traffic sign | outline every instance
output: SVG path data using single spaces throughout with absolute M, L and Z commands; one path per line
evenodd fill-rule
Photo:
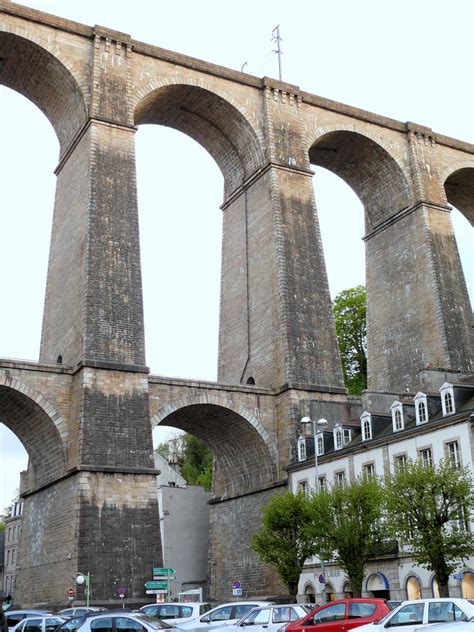
M 153 575 L 174 575 L 176 571 L 172 568 L 168 568 L 154 567 L 153 570 Z
M 233 583 L 233 588 L 236 589 L 237 589 L 241 588 L 241 584 L 240 580 L 234 580 Z
M 325 583 L 325 579 L 324 575 L 320 574 L 318 580 L 319 578 L 319 583 L 323 584 Z
M 68 588 L 67 592 L 68 596 L 72 597 L 73 596 L 75 595 L 75 591 L 74 588 Z
M 233 596 L 242 596 L 242 592 L 243 592 L 241 588 L 233 588 L 232 592 L 233 594 Z
M 147 595 L 156 594 L 167 594 L 168 591 L 167 590 L 157 589 L 151 589 L 145 591 Z
M 168 581 L 148 581 L 144 584 L 146 589 L 167 589 L 168 585 Z

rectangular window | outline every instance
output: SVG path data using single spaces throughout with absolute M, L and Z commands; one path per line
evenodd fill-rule
M 453 469 L 459 469 L 461 466 L 460 454 L 458 441 L 454 441 L 447 444 L 446 448 L 447 446 L 448 459 Z
M 375 467 L 374 463 L 368 463 L 363 466 L 363 475 L 368 478 L 374 478 L 375 476 Z
M 345 472 L 343 471 L 339 472 L 336 472 L 335 475 L 335 482 L 336 486 L 344 486 L 345 482 Z
M 298 489 L 297 491 L 301 493 L 308 494 L 308 485 L 307 481 L 299 481 L 298 484 Z
M 346 428 L 345 428 L 343 430 L 344 441 L 344 445 L 350 443 L 351 439 L 351 430 Z
M 319 477 L 318 478 L 318 487 L 319 491 L 322 491 L 326 490 L 327 486 L 327 483 L 326 476 L 321 476 Z
M 394 465 L 395 473 L 399 472 L 405 468 L 407 462 L 407 458 L 406 454 L 402 454 L 397 456 L 394 458 Z
M 433 464 L 432 453 L 431 448 L 427 448 L 425 449 L 421 449 L 419 452 L 419 457 L 421 461 L 424 466 L 430 466 Z

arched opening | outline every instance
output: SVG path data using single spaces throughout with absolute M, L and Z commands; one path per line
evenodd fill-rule
M 305 598 L 305 602 L 309 604 L 315 604 L 316 602 L 316 598 L 315 591 L 314 587 L 312 583 L 308 583 L 305 587 L 304 592 Z
M 168 406 L 154 416 L 152 420 L 153 425 L 173 427 L 198 437 L 206 444 L 213 454 L 214 459 L 212 497 L 224 498 L 261 489 L 277 481 L 277 472 L 273 443 L 266 431 L 256 419 L 250 417 L 251 421 L 228 407 L 212 404 L 192 403 L 184 406 L 181 405 L 170 413 Z
M 444 185 L 448 203 L 453 206 L 451 217 L 454 232 L 471 306 L 474 305 L 474 256 L 472 245 L 474 230 L 474 167 L 462 167 L 454 170 L 446 179 Z
M 326 598 L 326 602 L 330 602 L 335 600 L 336 598 L 333 585 L 329 582 L 326 582 L 325 586 Z
M 474 599 L 474 573 L 470 571 L 464 571 L 461 586 L 461 594 L 463 598 L 470 599 Z
M 345 582 L 343 589 L 343 597 L 346 598 L 351 598 L 353 597 L 353 593 L 352 584 L 349 582 Z
M 55 422 L 45 410 L 31 397 L 24 393 L 30 390 L 23 385 L 19 385 L 21 390 L 0 384 L 0 421 L 15 434 L 23 445 L 29 456 L 29 472 L 27 486 L 27 491 L 32 491 L 38 487 L 42 487 L 55 480 L 65 473 L 66 467 L 66 455 L 64 441 Z
M 390 588 L 388 580 L 384 574 L 380 572 L 376 572 L 371 574 L 368 578 L 366 584 L 366 592 L 370 593 L 370 596 L 374 598 L 389 599 L 390 597 Z
M 204 88 L 188 85 L 169 85 L 151 89 L 137 104 L 135 111 L 135 123 L 140 126 L 137 136 L 137 167 L 140 211 L 147 360 L 153 371 L 184 377 L 216 379 L 218 322 L 220 290 L 221 212 L 218 208 L 222 200 L 222 187 L 225 198 L 238 188 L 260 165 L 262 156 L 257 135 L 240 110 L 222 97 Z M 157 357 L 156 349 L 165 348 L 169 340 L 168 366 Z M 159 149 L 165 145 L 174 147 L 165 153 Z M 178 334 L 166 336 L 172 325 Z M 151 123 L 162 128 L 150 128 Z
M 388 152 L 373 140 L 359 133 L 351 131 L 340 130 L 326 133 L 313 143 L 309 150 L 309 157 L 311 164 L 326 168 L 342 178 L 352 188 L 363 204 L 365 211 L 365 225 L 367 233 L 393 213 L 406 207 L 410 204 L 410 193 L 408 184 L 402 170 Z
M 422 598 L 422 589 L 421 584 L 418 578 L 414 576 L 410 576 L 406 582 L 406 592 L 408 600 L 417 600 Z

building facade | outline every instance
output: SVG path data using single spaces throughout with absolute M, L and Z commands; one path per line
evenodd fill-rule
M 388 393 L 384 398 L 379 394 L 371 406 L 367 395 L 362 397 L 362 413 L 350 419 L 331 419 L 313 435 L 301 434 L 297 446 L 297 460 L 288 467 L 290 489 L 294 492 L 321 489 L 328 485 L 337 485 L 363 475 L 381 477 L 392 474 L 409 460 L 422 459 L 425 463 L 436 464 L 442 459 L 448 460 L 454 468 L 468 466 L 472 471 L 474 460 L 474 383 L 442 382 L 437 392 L 420 392 L 396 398 Z M 398 541 L 382 555 L 367 563 L 363 586 L 363 596 L 398 600 L 438 596 L 437 585 L 433 573 L 415 563 L 410 553 L 410 546 Z M 321 601 L 323 584 L 329 599 L 350 596 L 353 588 L 343 570 L 334 561 L 324 562 L 324 583 L 320 559 L 312 559 L 305 567 L 300 579 L 299 596 L 302 601 Z M 450 595 L 474 598 L 474 554 L 459 568 L 449 582 Z M 462 528 L 474 530 L 473 515 L 464 517 Z M 314 447 L 315 438 L 317 458 L 315 468 Z
M 3 593 L 14 597 L 15 589 L 15 579 L 17 568 L 19 565 L 19 550 L 22 523 L 23 505 L 23 501 L 17 501 L 11 507 L 9 515 L 5 520 L 5 539 L 4 558 L 3 589 Z

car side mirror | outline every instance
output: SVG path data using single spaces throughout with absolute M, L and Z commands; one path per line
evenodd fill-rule
M 210 617 L 206 615 L 207 616 L 202 617 L 200 620 L 201 622 L 208 623 L 210 621 Z

